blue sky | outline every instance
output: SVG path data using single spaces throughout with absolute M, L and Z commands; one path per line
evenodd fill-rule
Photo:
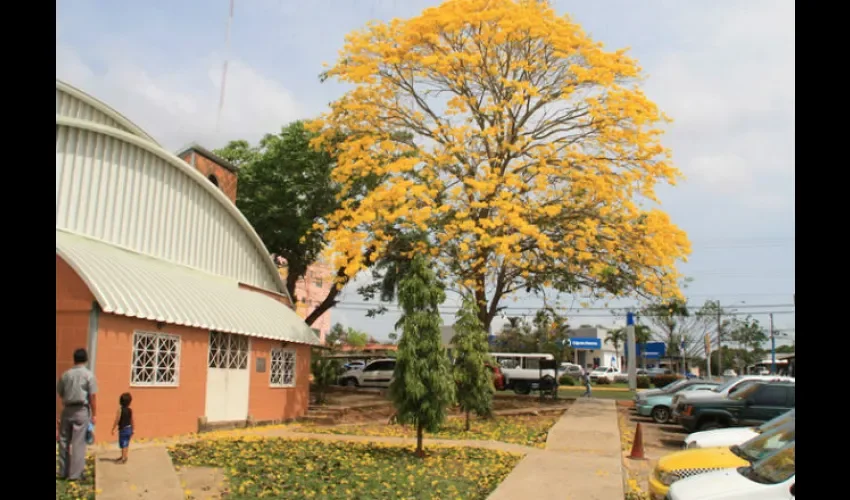
M 659 192 L 664 208 L 693 241 L 693 256 L 681 269 L 694 280 L 686 292 L 693 303 L 718 298 L 723 304 L 748 306 L 792 303 L 795 286 L 795 6 L 791 0 L 642 1 L 608 0 L 601 2 L 557 0 L 556 9 L 575 17 L 595 39 L 612 49 L 629 47 L 649 76 L 644 89 L 674 120 L 666 141 L 687 181 Z M 102 99 L 135 121 L 171 151 L 193 140 L 213 149 L 234 138 L 254 140 L 293 119 L 314 117 L 345 90 L 339 84 L 318 82 L 323 62 L 333 62 L 346 34 L 372 20 L 411 16 L 438 1 L 414 0 L 235 0 L 225 104 L 218 128 L 217 114 L 229 0 L 199 0 L 128 2 L 85 0 L 57 0 L 57 77 Z M 369 320 L 353 306 L 333 312 L 333 319 L 367 331 L 380 339 L 392 330 L 396 314 Z M 571 323 L 612 324 L 604 311 L 577 313 Z M 777 328 L 794 329 L 794 314 L 775 315 Z M 509 306 L 534 308 L 540 299 L 521 297 Z M 357 294 L 347 290 L 344 302 L 359 302 Z M 755 316 L 766 325 L 767 316 Z M 745 309 L 764 312 L 771 308 Z

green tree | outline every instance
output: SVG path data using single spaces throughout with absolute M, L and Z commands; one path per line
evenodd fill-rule
M 441 342 L 441 321 L 439 307 L 445 299 L 445 291 L 421 253 L 413 258 L 408 272 L 399 283 L 398 298 L 403 313 L 395 328 L 401 332 L 394 378 L 388 390 L 397 412 L 397 417 L 400 424 L 412 423 L 416 427 L 417 437 L 416 455 L 423 458 L 423 431 L 435 432 L 445 419 L 448 408 L 454 400 L 455 388 L 447 353 Z
M 338 198 L 339 188 L 330 175 L 337 160 L 325 151 L 317 151 L 309 146 L 315 135 L 306 130 L 301 120 L 283 126 L 279 134 L 266 134 L 255 147 L 243 140 L 232 141 L 214 153 L 240 167 L 236 205 L 255 229 L 271 254 L 286 260 L 286 288 L 293 300 L 298 300 L 295 294 L 296 283 L 304 277 L 309 266 L 316 262 L 327 243 L 324 232 L 315 228 L 315 222 L 328 216 L 341 206 Z M 326 296 L 305 318 L 306 323 L 311 325 L 330 308 L 337 304 L 337 298 L 342 288 L 350 279 L 342 268 L 334 270 L 334 279 L 337 286 L 332 287 Z M 352 198 L 367 193 L 375 179 L 369 177 L 363 179 L 350 194 Z M 370 255 L 373 250 L 370 246 L 365 253 Z
M 619 328 L 617 329 L 609 330 L 606 335 L 604 341 L 610 343 L 614 347 L 615 353 L 618 360 L 620 359 L 620 347 L 626 344 L 627 340 L 627 333 L 625 328 Z
M 763 326 L 759 324 L 758 320 L 753 319 L 750 315 L 742 319 L 737 318 L 732 321 L 731 328 L 728 337 L 730 341 L 737 345 L 740 349 L 740 360 L 747 366 L 756 363 L 762 359 L 766 352 L 763 345 L 769 338 Z
M 533 352 L 535 347 L 536 343 L 532 329 L 530 325 L 520 317 L 509 317 L 507 324 L 503 325 L 502 330 L 497 334 L 494 349 L 498 352 L 513 352 L 518 353 Z
M 346 333 L 345 341 L 347 345 L 351 346 L 357 349 L 361 349 L 366 346 L 369 341 L 369 336 L 367 333 L 359 331 L 349 327 Z
M 311 365 L 311 371 L 313 375 L 316 401 L 317 405 L 325 403 L 328 389 L 336 380 L 340 371 L 340 365 L 337 359 L 319 356 L 315 356 L 312 360 Z
M 478 309 L 474 298 L 465 295 L 454 326 L 456 333 L 452 340 L 456 355 L 454 370 L 458 402 L 461 410 L 465 412 L 465 430 L 470 430 L 470 413 L 474 412 L 480 416 L 488 416 L 491 412 L 493 397 L 495 390 L 492 379 L 492 374 L 485 364 L 489 358 L 487 336 L 478 316 Z

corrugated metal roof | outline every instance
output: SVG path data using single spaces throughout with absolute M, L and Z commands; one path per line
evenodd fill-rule
M 165 261 L 118 247 L 107 243 L 57 229 L 56 234 L 56 252 L 84 279 L 104 312 L 203 329 L 319 346 L 320 341 L 311 328 L 286 305 L 258 292 L 239 288 L 237 281 Z

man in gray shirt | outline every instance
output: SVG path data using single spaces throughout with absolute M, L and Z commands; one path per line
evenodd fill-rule
M 97 385 L 94 375 L 86 366 L 88 359 L 86 349 L 76 349 L 73 356 L 75 366 L 64 373 L 57 384 L 57 392 L 63 403 L 63 409 L 60 420 L 59 437 L 59 477 L 74 481 L 81 480 L 85 469 L 86 449 L 86 434 L 89 423 L 96 424 L 96 399 Z

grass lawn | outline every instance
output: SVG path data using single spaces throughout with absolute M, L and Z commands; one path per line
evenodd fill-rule
M 228 500 L 271 499 L 383 499 L 388 498 L 411 499 L 485 499 L 514 467 L 522 456 L 497 451 L 472 448 L 425 447 L 427 456 L 423 459 L 415 458 L 412 448 L 369 443 L 328 442 L 306 439 L 270 438 L 250 438 L 205 440 L 189 444 L 180 444 L 168 448 L 176 466 L 221 467 L 230 481 Z
M 544 448 L 548 431 L 561 416 L 554 415 L 550 416 L 498 416 L 488 420 L 471 417 L 470 431 L 465 431 L 465 418 L 448 418 L 438 433 L 426 433 L 424 438 L 435 438 L 465 440 L 491 440 Z M 376 424 L 363 425 L 343 425 L 331 427 L 304 426 L 293 430 L 307 432 L 370 436 L 415 437 L 415 428 L 411 426 Z
M 86 460 L 85 481 L 73 482 L 56 479 L 56 500 L 94 500 L 96 496 L 94 484 L 94 456 L 89 455 Z M 57 471 L 58 469 L 58 449 L 56 455 Z
M 631 400 L 634 398 L 634 393 L 627 390 L 613 391 L 597 390 L 596 386 L 592 386 L 592 397 L 600 399 Z M 570 387 L 560 386 L 558 396 L 561 398 L 577 398 L 582 396 L 585 391 L 584 387 Z M 601 386 L 605 388 L 610 386 Z

